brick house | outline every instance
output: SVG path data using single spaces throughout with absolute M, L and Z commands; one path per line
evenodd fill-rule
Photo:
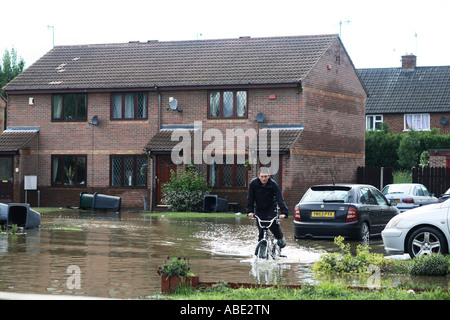
M 416 130 L 430 130 L 437 127 L 443 135 L 450 133 L 450 66 L 416 67 L 416 55 L 404 55 L 402 59 L 402 66 L 397 68 L 357 69 L 368 93 L 366 104 L 366 130 L 374 130 L 380 127 L 383 122 L 389 123 L 391 129 L 395 132 L 404 132 L 412 128 Z
M 356 167 L 364 165 L 364 126 L 366 91 L 338 35 L 307 36 L 160 42 L 156 41 L 93 45 L 57 46 L 32 65 L 5 87 L 8 97 L 8 127 L 0 137 L 0 158 L 10 165 L 9 196 L 2 195 L 3 201 L 24 201 L 24 176 L 37 175 L 41 206 L 78 205 L 80 192 L 98 192 L 122 197 L 122 207 L 143 207 L 145 199 L 153 210 L 161 203 L 161 186 L 169 178 L 169 170 L 185 164 L 172 162 L 171 150 L 179 141 L 172 141 L 173 134 L 188 136 L 193 145 L 196 131 L 202 135 L 202 151 L 210 142 L 203 136 L 211 129 L 217 129 L 225 135 L 226 130 L 255 130 L 257 140 L 264 133 L 270 135 L 279 134 L 279 171 L 276 175 L 290 211 L 310 185 L 318 183 L 341 182 L 356 182 Z M 262 151 L 258 144 L 257 150 L 249 148 L 233 148 L 233 154 L 224 147 L 224 157 L 231 157 L 233 163 L 198 164 L 197 169 L 206 173 L 214 193 L 238 204 L 236 210 L 244 210 L 248 182 L 254 177 L 259 161 L 247 167 L 239 154 L 246 160 L 253 151 L 258 155 Z M 28 201 L 35 204 L 37 192 L 28 192 Z

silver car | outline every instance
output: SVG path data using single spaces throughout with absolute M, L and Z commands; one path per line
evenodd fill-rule
M 395 216 L 389 222 L 381 233 L 385 250 L 391 254 L 399 254 L 408 253 L 412 258 L 426 254 L 437 253 L 448 254 L 450 245 L 450 200 L 445 202 L 433 204 L 406 211 Z
M 397 202 L 397 207 L 401 212 L 421 206 L 439 202 L 437 198 L 432 194 L 431 195 L 424 185 L 416 183 L 401 183 L 397 184 L 390 184 L 385 186 L 382 190 L 382 192 L 388 200 L 392 200 Z

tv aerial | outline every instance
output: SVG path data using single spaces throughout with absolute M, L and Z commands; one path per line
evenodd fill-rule
M 167 110 L 178 111 L 178 112 L 182 112 L 183 111 L 179 108 L 178 104 L 178 101 L 175 99 L 171 97 L 169 99 L 169 108 L 167 108 Z

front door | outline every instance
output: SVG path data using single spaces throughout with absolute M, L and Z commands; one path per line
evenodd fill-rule
M 13 202 L 13 156 L 0 156 L 0 203 L 9 203 Z
M 163 185 L 170 180 L 170 170 L 176 171 L 176 166 L 171 159 L 171 155 L 158 155 L 156 158 L 156 172 L 157 176 L 156 183 L 156 205 L 165 205 L 162 202 L 163 195 L 162 192 L 162 185 Z

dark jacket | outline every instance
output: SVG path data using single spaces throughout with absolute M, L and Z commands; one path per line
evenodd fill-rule
M 247 201 L 247 213 L 253 212 L 257 215 L 262 219 L 273 218 L 277 213 L 277 205 L 279 206 L 282 214 L 288 216 L 288 209 L 285 203 L 279 187 L 277 183 L 270 177 L 264 187 L 259 179 L 260 178 L 254 178 L 250 183 L 248 192 Z

